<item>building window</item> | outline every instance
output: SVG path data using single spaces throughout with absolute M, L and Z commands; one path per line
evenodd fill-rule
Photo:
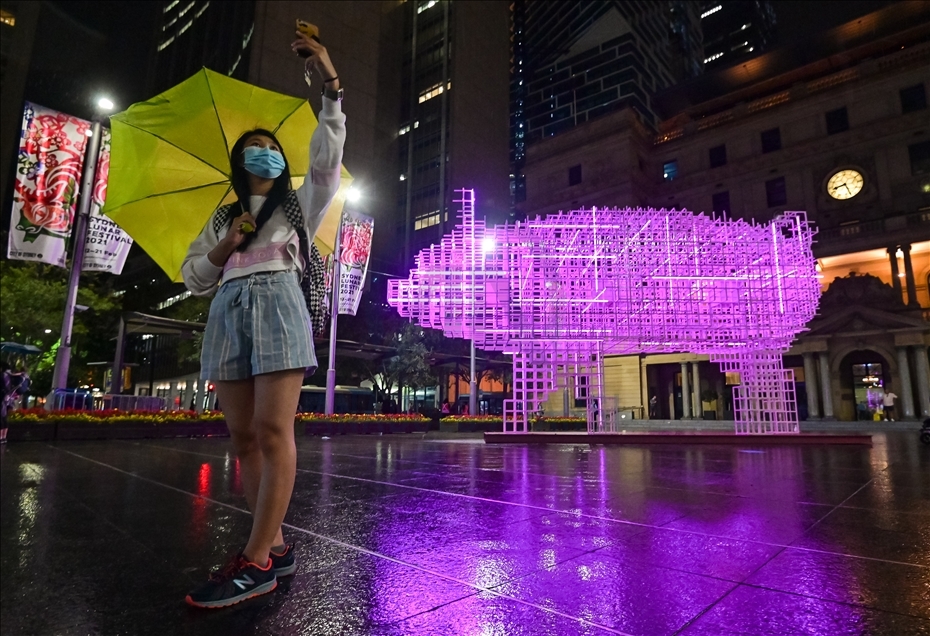
M 842 107 L 837 109 L 830 111 L 825 114 L 827 134 L 831 135 L 846 131 L 849 129 L 847 107 Z
M 713 168 L 725 165 L 727 164 L 726 144 L 723 144 L 718 146 L 714 147 L 709 150 L 710 167 Z
M 663 179 L 669 181 L 675 179 L 678 175 L 678 169 L 677 160 L 672 160 L 663 164 Z
M 925 88 L 922 83 L 905 88 L 900 90 L 900 97 L 902 113 L 907 113 L 919 110 L 923 110 L 927 108 L 927 102 Z
M 785 178 L 781 176 L 766 182 L 766 194 L 768 207 L 784 206 L 787 202 Z
M 582 181 L 582 169 L 581 165 L 577 165 L 569 168 L 569 186 L 579 185 Z
M 730 205 L 730 198 L 729 191 L 722 192 L 716 193 L 712 195 L 712 208 L 714 213 L 730 213 L 731 210 Z
M 762 153 L 767 153 L 779 150 L 781 147 L 780 129 L 776 127 L 772 129 L 761 132 Z
M 5 10 L 0 10 L 0 23 L 13 27 L 15 26 L 15 15 Z
M 912 175 L 930 174 L 930 141 L 926 141 L 908 146 Z

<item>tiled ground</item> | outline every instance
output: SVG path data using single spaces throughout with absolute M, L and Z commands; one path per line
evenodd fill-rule
M 245 542 L 250 523 L 227 439 L 9 445 L 0 452 L 0 572 L 0 633 L 19 636 L 34 634 L 279 634 L 283 635 L 536 634 L 826 634 L 930 635 L 930 451 L 910 432 L 875 436 L 875 447 L 556 447 L 486 446 L 478 440 L 422 440 L 415 436 L 300 439 L 297 487 L 287 519 L 289 539 L 298 539 L 299 573 L 268 596 L 222 611 L 193 610 L 181 602 L 185 593 Z

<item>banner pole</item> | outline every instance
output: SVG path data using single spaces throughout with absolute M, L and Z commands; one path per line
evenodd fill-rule
M 338 313 L 339 315 L 339 294 L 341 282 L 341 270 L 340 266 L 342 233 L 344 218 L 344 211 L 340 216 L 339 224 L 334 245 L 331 302 L 331 321 L 330 328 L 328 366 L 326 380 L 325 407 L 324 415 L 334 415 L 335 401 L 335 388 L 336 384 L 335 363 Z
M 60 346 L 57 351 L 52 387 L 53 391 L 66 388 L 71 355 L 73 324 L 80 277 L 84 259 L 87 228 L 90 207 L 93 201 L 93 191 L 102 132 L 101 123 L 95 119 L 92 125 L 92 133 L 86 148 L 78 211 L 74 226 L 73 250 L 69 276 L 69 281 L 61 330 Z

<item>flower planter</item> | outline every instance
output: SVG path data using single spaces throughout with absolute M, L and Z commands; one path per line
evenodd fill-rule
M 363 435 L 401 433 L 410 433 L 427 432 L 431 423 L 428 419 L 419 417 L 363 415 L 338 414 L 330 417 L 314 414 L 298 415 L 297 419 L 298 427 L 301 421 L 304 425 L 304 435 L 310 436 Z
M 11 441 L 91 440 L 124 439 L 150 439 L 184 437 L 199 437 L 228 436 L 228 430 L 224 420 L 179 422 L 164 424 L 138 423 L 95 423 L 51 421 L 43 422 L 10 422 L 8 437 Z

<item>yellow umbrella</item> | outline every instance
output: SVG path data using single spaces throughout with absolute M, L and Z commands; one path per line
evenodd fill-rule
M 112 138 L 107 198 L 103 211 L 127 232 L 175 282 L 181 282 L 180 269 L 188 248 L 217 207 L 236 199 L 230 183 L 229 151 L 242 132 L 256 128 L 264 128 L 276 133 L 287 155 L 294 188 L 298 187 L 309 170 L 309 142 L 317 121 L 307 101 L 256 87 L 204 68 L 192 77 L 148 101 L 135 104 L 125 111 L 111 117 Z M 332 253 L 346 190 L 353 180 L 343 165 L 340 186 L 314 240 L 323 255 Z

